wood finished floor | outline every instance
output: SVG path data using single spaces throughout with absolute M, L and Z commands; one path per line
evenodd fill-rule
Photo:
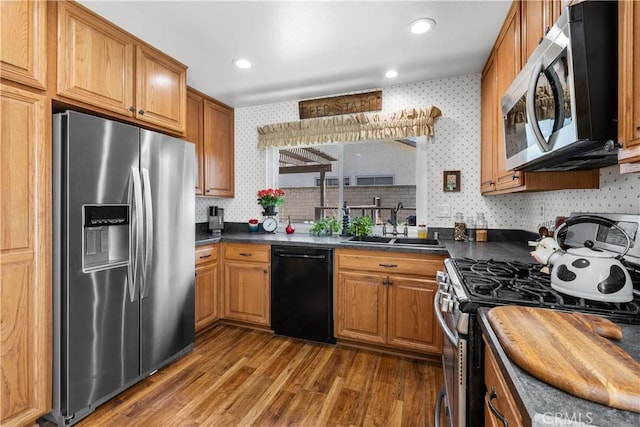
M 96 411 L 77 426 L 349 426 L 433 426 L 433 410 L 436 394 L 442 379 L 442 370 L 438 364 L 360 350 L 312 343 L 274 336 L 265 332 L 249 330 L 234 326 L 219 325 L 197 337 L 193 352 L 99 407 Z

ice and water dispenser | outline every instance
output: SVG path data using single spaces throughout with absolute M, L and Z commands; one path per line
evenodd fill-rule
M 125 204 L 113 204 L 109 205 L 83 205 L 83 272 L 91 272 L 124 266 L 129 264 L 131 251 L 130 246 L 131 233 L 130 220 L 130 206 Z

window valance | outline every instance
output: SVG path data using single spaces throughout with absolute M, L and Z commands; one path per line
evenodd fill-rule
M 259 148 L 292 146 L 361 141 L 398 139 L 421 136 L 434 137 L 434 126 L 436 119 L 441 116 L 441 110 L 434 106 L 423 109 L 406 109 L 387 116 L 379 114 L 369 115 L 363 113 L 351 115 L 345 115 L 266 125 L 258 128 Z

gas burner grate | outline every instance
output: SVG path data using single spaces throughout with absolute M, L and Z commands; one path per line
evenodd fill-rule
M 516 261 L 476 260 L 468 258 L 454 259 L 453 262 L 466 292 L 473 301 L 490 305 L 500 305 L 507 304 L 537 306 L 541 307 L 593 313 L 613 317 L 629 318 L 634 322 L 640 322 L 640 297 L 628 303 L 612 303 L 588 300 L 563 294 L 552 288 L 549 274 L 541 272 L 543 266 L 538 264 L 528 264 Z

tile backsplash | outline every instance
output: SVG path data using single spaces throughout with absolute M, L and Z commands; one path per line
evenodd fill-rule
M 619 175 L 617 166 L 600 169 L 600 190 L 574 190 L 504 195 L 484 197 L 480 195 L 480 74 L 472 74 L 383 88 L 383 114 L 406 108 L 420 108 L 432 105 L 438 106 L 444 114 L 435 125 L 436 137 L 428 142 L 427 160 L 421 173 L 426 174 L 428 227 L 452 227 L 454 213 L 461 210 L 466 216 L 480 212 L 485 212 L 490 228 L 536 230 L 538 223 L 578 211 L 627 213 L 640 214 L 640 173 Z M 257 148 L 257 128 L 262 125 L 298 120 L 298 101 L 280 103 L 235 109 L 235 162 L 236 197 L 232 199 L 196 198 L 196 222 L 207 221 L 207 206 L 216 205 L 225 208 L 225 221 L 243 222 L 252 217 L 260 218 L 260 209 L 256 202 L 256 192 L 267 185 L 267 153 Z M 443 170 L 461 170 L 461 192 L 445 194 L 442 189 L 442 174 Z M 451 216 L 447 218 L 436 217 L 437 205 L 450 205 Z

